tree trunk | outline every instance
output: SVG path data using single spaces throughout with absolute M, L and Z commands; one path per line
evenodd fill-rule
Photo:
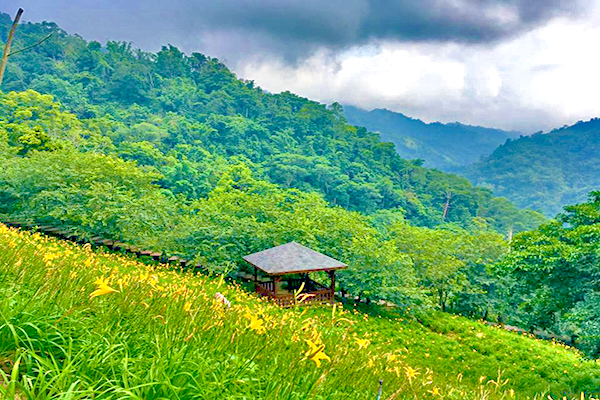
M 439 301 L 442 311 L 446 311 L 446 297 L 444 292 L 442 289 L 438 289 L 439 299 Z
M 447 192 L 446 201 L 444 207 L 442 219 L 442 221 L 443 223 L 446 219 L 450 205 L 450 201 L 452 197 L 452 195 L 451 191 L 449 191 Z

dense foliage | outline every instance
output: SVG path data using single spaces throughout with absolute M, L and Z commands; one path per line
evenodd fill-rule
M 170 270 L 164 266 L 145 265 L 132 259 L 83 248 L 35 234 L 23 233 L 0 226 L 0 296 L 5 300 L 0 303 L 0 397 L 42 399 L 159 399 L 251 399 L 375 399 L 382 379 L 382 399 L 404 398 L 417 399 L 586 399 L 597 398 L 600 378 L 597 362 L 584 359 L 578 352 L 561 345 L 524 337 L 460 317 L 439 313 L 421 318 L 421 323 L 400 313 L 368 307 L 369 314 L 342 307 L 280 309 L 220 280 Z M 230 308 L 215 299 L 215 292 L 221 292 L 231 303 Z
M 104 152 L 116 151 L 121 157 L 154 167 L 166 175 L 161 186 L 193 198 L 201 198 L 207 194 L 204 176 L 217 169 L 206 158 L 226 160 L 240 156 L 260 176 L 286 187 L 321 193 L 328 202 L 348 209 L 369 213 L 382 209 L 396 210 L 414 224 L 432 227 L 440 223 L 454 222 L 466 228 L 473 228 L 473 217 L 481 217 L 502 233 L 536 227 L 542 221 L 539 215 L 519 210 L 510 203 L 492 196 L 490 190 L 473 188 L 466 179 L 421 167 L 420 163 L 399 158 L 391 143 L 382 143 L 378 134 L 347 124 L 340 105 L 334 103 L 329 107 L 289 93 L 269 94 L 254 85 L 252 81 L 240 80 L 217 60 L 198 53 L 187 56 L 172 46 L 165 46 L 157 55 L 133 49 L 129 44 L 109 41 L 105 46 L 67 34 L 52 23 L 20 25 L 13 48 L 21 48 L 30 45 L 50 32 L 55 34 L 39 46 L 11 57 L 3 86 L 5 92 L 29 89 L 52 94 L 94 132 L 112 141 Z M 4 13 L 0 19 L 0 31 L 5 36 L 11 19 Z M 446 207 L 449 192 L 452 200 Z
M 437 229 L 412 226 L 404 220 L 403 214 L 393 210 L 382 210 L 369 216 L 328 204 L 320 194 L 281 187 L 258 177 L 250 161 L 211 155 L 208 151 L 188 145 L 177 145 L 165 155 L 148 141 L 136 142 L 124 141 L 118 146 L 102 131 L 104 118 L 81 119 L 63 109 L 49 96 L 28 90 L 0 96 L 0 109 L 5 117 L 0 120 L 0 217 L 23 218 L 40 223 L 67 226 L 90 236 L 99 235 L 174 253 L 200 263 L 208 269 L 226 272 L 242 268 L 241 256 L 294 240 L 338 258 L 352 267 L 339 274 L 340 286 L 355 295 L 376 299 L 385 299 L 408 308 L 415 305 L 440 307 L 481 316 L 489 312 L 489 306 L 479 298 L 489 290 L 486 264 L 500 257 L 506 246 L 501 235 L 490 229 L 483 219 L 475 220 L 478 229 L 467 230 L 454 224 L 440 225 Z
M 24 47 L 53 30 L 54 35 L 40 46 L 12 57 L 4 88 L 11 91 L 0 95 L 0 216 L 68 226 L 90 236 L 99 235 L 178 254 L 214 271 L 228 272 L 239 269 L 242 255 L 294 240 L 346 262 L 351 267 L 339 275 L 340 287 L 357 296 L 391 301 L 406 308 L 435 306 L 476 316 L 486 316 L 491 306 L 481 299 L 490 290 L 488 262 L 499 258 L 505 247 L 502 236 L 492 230 L 524 229 L 538 224 L 541 216 L 518 210 L 506 200 L 491 197 L 490 192 L 473 188 L 465 179 L 424 168 L 395 154 L 392 144 L 379 142 L 379 136 L 347 124 L 337 103 L 328 107 L 288 93 L 269 95 L 249 81 L 239 80 L 219 61 L 196 53 L 188 57 L 172 46 L 164 47 L 157 55 L 134 50 L 126 43 L 109 42 L 105 46 L 66 34 L 52 23 L 20 25 L 15 48 Z M 54 94 L 61 103 L 30 88 Z M 440 256 L 426 258 L 424 251 Z M 488 256 L 480 257 L 487 249 L 493 249 Z
M 497 195 L 506 197 L 521 207 L 527 207 L 544 213 L 549 216 L 559 213 L 565 205 L 585 201 L 587 194 L 600 187 L 600 162 L 598 156 L 600 152 L 600 119 L 596 118 L 586 122 L 579 122 L 574 125 L 554 130 L 546 134 L 540 133 L 510 141 L 501 146 L 490 156 L 468 167 L 464 174 L 475 184 L 488 187 Z
M 502 295 L 506 297 L 504 314 L 509 321 L 533 328 L 543 328 L 573 336 L 577 344 L 595 357 L 600 354 L 600 192 L 592 192 L 588 202 L 572 206 L 565 207 L 565 211 L 557 217 L 557 221 L 543 225 L 537 230 L 518 234 L 511 244 L 511 250 L 497 266 L 498 274 L 504 278 Z
M 376 109 L 368 111 L 346 105 L 344 109 L 344 115 L 352 125 L 363 126 L 372 131 L 379 132 L 382 140 L 392 142 L 400 156 L 407 159 L 421 159 L 426 167 L 439 169 L 444 171 L 455 172 L 461 167 L 471 164 L 492 153 L 497 147 L 508 139 L 518 137 L 519 133 L 462 124 L 457 122 L 444 124 L 438 122 L 432 123 L 426 123 L 418 119 L 413 119 L 402 114 L 384 109 Z

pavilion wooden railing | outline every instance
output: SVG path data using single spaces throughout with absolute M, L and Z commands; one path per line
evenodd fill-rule
M 261 288 L 264 290 L 264 294 L 266 294 L 270 293 L 274 295 L 274 282 L 272 281 L 264 281 L 260 282 L 259 280 L 257 287 L 258 290 L 259 286 Z
M 256 286 L 256 292 L 263 296 L 265 296 L 278 305 L 282 307 L 292 307 L 295 303 L 294 294 L 287 294 L 275 293 L 273 281 L 269 281 L 267 282 L 258 282 Z M 321 287 L 317 290 L 307 291 L 303 291 L 303 294 L 309 294 L 312 295 L 308 297 L 301 303 L 304 305 L 329 303 L 333 301 L 332 292 L 324 286 L 313 281 L 311 282 L 316 284 Z
M 293 278 L 291 279 L 287 278 L 286 281 L 289 285 L 290 290 L 295 290 L 299 289 L 303 282 L 305 285 L 304 292 L 308 291 L 308 292 L 324 290 L 329 290 L 329 287 L 321 284 L 311 279 L 306 280 L 303 278 Z

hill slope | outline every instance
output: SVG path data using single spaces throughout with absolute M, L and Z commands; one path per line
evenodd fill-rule
M 553 216 L 561 211 L 564 205 L 584 202 L 589 192 L 600 188 L 600 119 L 596 118 L 586 122 L 579 122 L 574 125 L 554 130 L 546 134 L 540 133 L 510 141 L 496 149 L 490 156 L 466 168 L 464 174 L 475 184 L 488 187 L 497 195 L 507 197 L 521 207 L 531 208 L 544 213 L 548 216 Z
M 560 345 L 527 338 L 458 317 L 438 313 L 420 317 L 421 323 L 412 317 L 372 310 L 370 314 L 339 308 L 281 309 L 220 281 L 148 265 L 116 255 L 97 252 L 35 234 L 23 233 L 0 225 L 0 287 L 0 317 L 0 395 L 36 398 L 155 398 L 301 399 L 307 397 L 337 399 L 375 398 L 380 378 L 384 382 L 382 398 L 420 398 L 479 399 L 522 398 L 570 395 L 577 399 L 581 390 L 593 395 L 600 385 L 597 363 L 584 360 L 577 352 Z M 215 292 L 222 292 L 233 304 L 228 308 L 214 299 Z
M 345 116 L 352 125 L 363 126 L 372 131 L 379 132 L 383 141 L 393 142 L 400 157 L 408 159 L 422 159 L 426 167 L 454 172 L 458 167 L 467 165 L 477 161 L 482 157 L 491 154 L 497 147 L 508 139 L 518 137 L 520 133 L 455 123 L 443 124 L 438 122 L 432 123 L 425 123 L 421 120 L 408 117 L 402 114 L 383 109 L 376 109 L 369 111 L 350 106 L 344 106 L 344 112 Z
M 239 79 L 216 59 L 197 53 L 187 56 L 172 46 L 166 46 L 155 55 L 131 48 L 130 44 L 110 41 L 104 46 L 97 42 L 88 42 L 77 36 L 68 34 L 52 23 L 20 25 L 15 40 L 15 48 L 27 47 L 54 31 L 53 36 L 39 46 L 10 58 L 2 90 L 22 91 L 28 89 L 53 95 L 99 137 L 91 151 L 111 152 L 141 165 L 154 168 L 166 176 L 161 182 L 165 189 L 195 199 L 205 197 L 210 186 L 206 163 L 194 162 L 208 153 L 227 162 L 244 160 L 258 174 L 283 186 L 319 192 L 332 204 L 367 213 L 382 209 L 393 210 L 417 225 L 433 226 L 451 221 L 465 227 L 472 227 L 474 217 L 481 217 L 504 234 L 514 225 L 519 229 L 535 228 L 540 222 L 539 216 L 521 211 L 502 199 L 493 198 L 489 190 L 474 188 L 466 179 L 426 168 L 397 156 L 392 144 L 381 142 L 379 135 L 348 124 L 338 103 L 326 106 L 287 92 L 276 94 L 265 93 L 251 81 Z M 0 32 L 4 35 L 10 27 L 10 17 L 4 14 L 0 18 Z M 21 113 L 3 122 L 9 124 L 27 119 Z M 452 196 L 450 207 L 445 207 L 449 192 Z M 0 116 L 12 112 L 9 106 Z M 21 143 L 18 137 L 12 139 L 15 144 Z

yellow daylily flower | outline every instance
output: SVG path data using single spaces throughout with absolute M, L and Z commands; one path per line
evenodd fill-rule
M 254 330 L 259 334 L 264 334 L 267 330 L 265 326 L 263 325 L 264 321 L 256 316 L 251 314 L 249 312 L 244 315 L 244 317 L 249 319 L 250 321 L 248 328 Z
M 101 278 L 97 278 L 94 282 L 97 286 L 96 290 L 94 291 L 90 294 L 90 298 L 92 298 L 113 292 L 117 292 L 118 291 L 109 286 L 107 282 L 104 278 L 100 277 Z
M 366 347 L 370 345 L 370 340 L 368 339 L 363 339 L 355 338 L 355 341 L 359 347 L 359 349 L 367 348 Z
M 309 347 L 309 351 L 308 349 L 305 353 L 305 356 L 308 357 L 312 354 L 317 353 L 320 347 L 311 340 L 305 340 L 305 341 Z
M 98 285 L 107 284 L 107 282 L 104 277 L 98 277 L 94 282 L 95 285 Z
M 408 366 L 403 369 L 405 369 L 405 373 L 407 377 L 409 380 L 410 381 L 418 375 L 419 375 L 418 371 L 410 366 Z
M 310 348 L 305 352 L 305 356 L 311 361 L 315 362 L 317 368 L 319 368 L 321 364 L 321 360 L 326 360 L 331 361 L 330 357 L 326 355 L 323 351 L 325 347 L 325 344 L 318 345 L 311 340 L 304 340 Z
M 330 357 L 325 354 L 324 352 L 320 351 L 319 351 L 312 357 L 309 359 L 315 362 L 317 368 L 321 367 L 320 366 L 320 360 L 326 360 L 331 361 Z

